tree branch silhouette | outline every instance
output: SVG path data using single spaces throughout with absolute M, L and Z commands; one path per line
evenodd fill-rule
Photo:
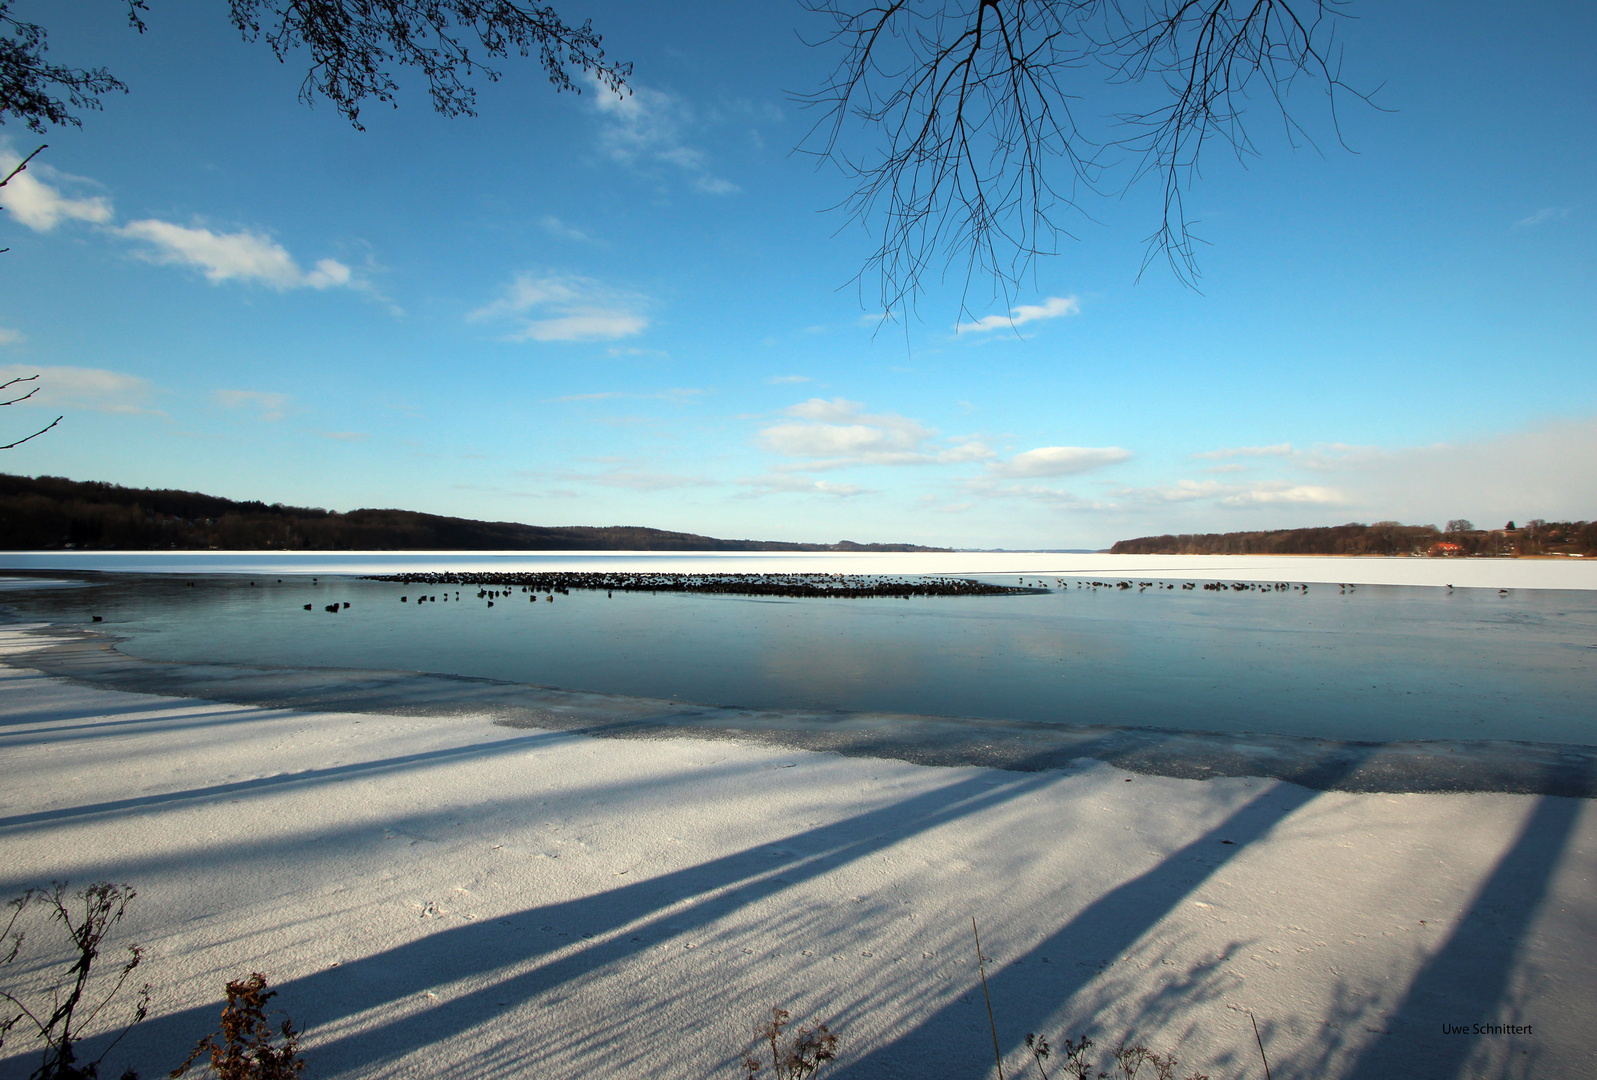
M 608 92 L 626 94 L 631 64 L 609 62 L 590 19 L 577 26 L 566 23 L 552 6 L 522 3 L 517 0 L 228 0 L 228 17 L 248 42 L 264 39 L 281 63 L 304 49 L 311 59 L 298 96 L 307 106 L 324 97 L 359 130 L 361 107 L 369 100 L 395 104 L 399 68 L 415 68 L 426 80 L 434 108 L 446 116 L 475 115 L 476 91 L 470 80 L 498 81 L 503 73 L 489 61 L 534 55 L 557 91 L 582 92 L 572 72 L 587 73 Z M 82 125 L 73 109 L 99 109 L 101 95 L 129 89 L 104 68 L 78 69 L 46 62 L 47 29 L 8 14 L 13 0 L 0 0 L 0 123 L 13 116 L 41 133 L 47 125 Z M 125 0 L 130 28 L 145 33 L 146 0 Z
M 1251 94 L 1269 101 L 1294 146 L 1313 141 L 1288 108 L 1287 97 L 1297 81 L 1307 80 L 1327 95 L 1333 123 L 1339 94 L 1371 99 L 1343 82 L 1334 27 L 1346 0 L 807 0 L 808 9 L 830 25 L 811 45 L 841 52 L 837 66 L 819 89 L 797 99 L 820 113 L 799 149 L 839 168 L 854 187 L 834 208 L 869 230 L 876 246 L 856 280 L 877 276 L 883 310 L 903 310 L 919 298 L 928 269 L 963 272 L 962 315 L 972 283 L 985 277 L 1008 303 L 1039 256 L 1057 254 L 1070 214 L 1087 215 L 1087 202 L 1156 177 L 1163 189 L 1161 220 L 1147 238 L 1142 270 L 1162 256 L 1180 281 L 1193 287 L 1199 275 L 1192 224 L 1184 202 L 1207 144 L 1218 140 L 1240 158 L 1258 153 L 1242 121 Z M 1083 104 L 1095 96 L 1128 103 L 1093 117 Z

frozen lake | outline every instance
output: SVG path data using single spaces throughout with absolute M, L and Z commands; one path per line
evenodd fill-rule
M 110 575 L 87 588 L 7 589 L 2 602 L 20 617 L 81 624 L 117 636 L 124 654 L 156 661 L 429 672 L 548 687 L 754 709 L 888 713 L 1349 740 L 1505 740 L 1597 746 L 1597 592 L 1582 588 L 1499 588 L 1505 577 L 1591 577 L 1592 566 L 1553 562 L 1325 559 L 1201 560 L 1190 571 L 1225 567 L 1226 575 L 1171 574 L 1175 560 L 1148 558 L 1066 577 L 1086 556 L 649 556 L 598 554 L 270 556 L 177 554 L 155 575 Z M 412 586 L 325 576 L 329 566 L 349 571 L 615 569 L 622 566 L 732 572 L 869 565 L 883 571 L 1003 560 L 1007 574 L 979 573 L 986 580 L 1047 584 L 1047 594 L 898 600 L 778 599 L 711 595 L 572 592 L 549 601 L 512 593 L 490 608 L 474 589 Z M 1454 577 L 1456 587 L 1365 584 L 1353 590 L 1318 582 L 1326 567 L 1340 568 L 1342 582 L 1420 571 Z M 1259 565 L 1308 590 L 1186 589 L 1181 585 L 1260 578 Z M 1144 589 L 1082 587 L 1092 580 L 1160 583 Z M 128 555 L 144 571 L 161 557 Z M 237 576 L 246 559 L 266 574 Z M 318 580 L 294 573 L 312 565 Z M 421 591 L 439 600 L 418 606 Z M 350 603 L 333 616 L 325 605 Z

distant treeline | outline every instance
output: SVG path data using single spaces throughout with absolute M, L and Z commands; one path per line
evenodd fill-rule
M 1353 555 L 1479 555 L 1502 556 L 1562 554 L 1597 554 L 1597 522 L 1548 522 L 1537 519 L 1520 526 L 1510 521 L 1503 529 L 1480 530 L 1463 520 L 1450 522 L 1445 531 L 1433 525 L 1405 525 L 1397 522 L 1353 523 L 1337 526 L 1268 531 L 1151 536 L 1119 541 L 1109 550 L 1115 554 L 1186 554 L 1209 555 L 1236 554 Z
M 106 483 L 0 474 L 0 549 L 17 550 L 77 548 L 132 550 L 182 549 L 287 550 L 603 550 L 816 551 L 946 551 L 907 544 L 814 544 L 722 539 L 634 526 L 590 527 L 541 527 L 509 522 L 489 522 L 389 509 L 360 509 L 345 513 L 253 501 L 241 502 L 195 492 L 128 488 Z

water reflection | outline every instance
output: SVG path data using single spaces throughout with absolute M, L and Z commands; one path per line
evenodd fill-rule
M 468 588 L 427 587 L 439 602 L 417 605 L 418 586 L 351 580 L 138 577 L 77 589 L 6 592 L 5 604 L 20 616 L 84 621 L 98 614 L 130 655 L 155 660 L 416 670 L 694 702 L 785 709 L 903 712 L 1076 724 L 1104 724 L 1352 739 L 1504 739 L 1597 745 L 1597 598 L 1588 593 L 1364 587 L 1349 595 L 1321 586 L 1299 593 L 1061 589 L 1047 595 L 891 600 L 757 600 L 726 596 L 573 592 L 551 603 L 514 592 L 489 608 Z M 330 615 L 324 605 L 346 600 L 352 606 Z

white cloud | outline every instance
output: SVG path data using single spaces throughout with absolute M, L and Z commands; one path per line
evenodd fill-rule
M 107 413 L 165 415 L 144 407 L 152 389 L 148 381 L 140 377 L 104 369 L 67 366 L 41 367 L 22 365 L 0 365 L 0 382 L 36 375 L 39 392 L 27 401 L 26 405 L 54 409 L 84 408 Z
M 1339 457 L 1319 460 L 1315 480 L 1346 491 L 1348 504 L 1367 520 L 1392 519 L 1415 523 L 1440 523 L 1458 517 L 1499 526 L 1510 519 L 1590 520 L 1597 505 L 1597 416 L 1580 419 L 1547 421 L 1520 430 L 1428 446 L 1387 450 L 1365 447 L 1335 447 Z
M 961 486 L 968 495 L 981 499 L 1004 498 L 1018 498 L 1037 503 L 1056 510 L 1077 510 L 1103 509 L 1105 505 L 1078 496 L 1071 492 L 1041 485 L 1027 485 L 999 482 L 990 476 L 984 475 L 965 480 Z
M 768 377 L 765 382 L 772 385 L 795 384 L 800 384 L 812 381 L 809 376 L 797 375 L 783 375 Z
M 649 321 L 640 311 L 644 298 L 615 291 L 585 277 L 553 275 L 538 278 L 526 274 L 517 276 L 502 292 L 500 298 L 468 314 L 468 321 L 509 321 L 517 327 L 503 338 L 512 341 L 574 341 L 609 340 L 636 335 L 646 329 Z
M 1342 505 L 1348 500 L 1342 492 L 1324 486 L 1291 484 L 1283 482 L 1270 482 L 1253 486 L 1226 496 L 1221 501 L 1223 505 L 1232 506 L 1276 505 L 1287 504 Z
M 750 489 L 750 494 L 811 494 L 845 498 L 870 493 L 870 490 L 854 484 L 830 482 L 789 474 L 769 474 L 765 476 L 738 480 L 739 484 Z
M 369 439 L 369 432 L 346 432 L 324 431 L 319 430 L 314 432 L 319 437 L 334 441 L 347 442 L 360 442 Z
M 264 284 L 275 289 L 351 287 L 377 295 L 368 282 L 357 279 L 349 266 L 330 258 L 319 259 L 310 270 L 303 270 L 282 246 L 264 234 L 248 232 L 217 233 L 202 227 L 187 227 L 156 219 L 138 220 L 122 226 L 114 226 L 111 200 L 105 196 L 69 197 L 43 178 L 86 186 L 94 182 L 63 173 L 36 161 L 0 190 L 0 200 L 12 217 L 36 231 L 49 231 L 64 220 L 77 220 L 104 226 L 109 233 L 148 245 L 138 253 L 150 262 L 197 267 L 212 283 L 234 280 Z M 10 170 L 21 160 L 5 145 L 0 145 L 0 174 Z
M 550 482 L 585 484 L 640 491 L 652 491 L 681 488 L 717 486 L 720 482 L 707 476 L 670 473 L 651 468 L 650 460 L 618 457 L 600 457 L 585 459 L 593 464 L 610 466 L 598 471 L 569 471 L 547 472 L 536 470 L 524 470 L 517 473 L 520 477 Z
M 218 233 L 202 227 L 186 227 L 153 218 L 131 222 L 115 230 L 121 236 L 151 245 L 141 255 L 155 263 L 190 266 L 201 270 L 210 282 L 239 281 L 263 284 L 280 291 L 303 287 L 318 289 L 347 286 L 353 282 L 351 268 L 333 259 L 320 259 L 310 271 L 303 271 L 283 247 L 266 235 L 248 232 Z
M 1248 484 L 1225 484 L 1215 480 L 1196 481 L 1184 479 L 1171 484 L 1142 487 L 1125 487 L 1108 492 L 1111 498 L 1117 499 L 1130 508 L 1155 508 L 1176 504 L 1208 501 L 1213 505 L 1233 508 L 1279 506 L 1343 506 L 1349 500 L 1343 492 L 1327 486 L 1302 484 L 1287 480 L 1262 481 Z
M 703 151 L 687 143 L 687 134 L 701 125 L 692 109 L 677 95 L 632 82 L 630 95 L 618 96 L 606 90 L 595 79 L 593 100 L 604 123 L 601 133 L 601 144 L 612 159 L 637 168 L 660 162 L 681 172 L 697 191 L 714 195 L 734 193 L 740 190 L 737 185 L 714 174 Z
M 978 439 L 965 439 L 954 443 L 937 452 L 936 459 L 942 463 L 955 463 L 990 460 L 997 455 L 988 444 Z
M 1123 487 L 1109 492 L 1110 497 L 1143 504 L 1164 504 L 1188 502 L 1219 497 L 1235 490 L 1217 481 L 1203 481 L 1181 480 L 1176 483 L 1149 487 Z
M 564 475 L 564 479 L 604 486 L 643 491 L 653 491 L 674 488 L 712 486 L 717 482 L 704 476 L 691 476 L 665 473 L 641 468 L 618 467 L 598 473 L 582 474 L 573 473 Z
M 866 414 L 862 404 L 841 398 L 829 399 L 814 398 L 783 411 L 798 422 L 774 424 L 757 433 L 761 446 L 784 456 L 817 459 L 810 468 L 834 468 L 853 464 L 884 465 L 917 463 L 934 460 L 924 445 L 938 433 L 908 418 L 892 414 Z
M 1290 442 L 1265 446 L 1254 446 L 1226 448 L 1189 454 L 1191 459 L 1210 460 L 1225 460 L 1240 457 L 1290 457 L 1296 452 Z
M 554 215 L 544 215 L 539 222 L 540 226 L 552 236 L 584 243 L 595 243 L 594 239 L 583 231 L 566 223 Z
M 778 472 L 800 472 L 860 466 L 946 464 L 988 460 L 995 456 L 991 448 L 983 441 L 968 437 L 939 441 L 939 432 L 907 417 L 891 413 L 867 414 L 864 404 L 839 397 L 831 399 L 812 398 L 782 411 L 792 422 L 771 424 L 757 432 L 757 441 L 765 450 L 804 461 L 775 466 Z
M 59 187 L 41 178 L 48 178 L 60 184 L 84 185 L 92 182 L 60 172 L 36 159 L 25 170 L 14 176 L 4 188 L 0 188 L 0 202 L 14 219 L 36 232 L 50 231 L 65 219 L 100 224 L 108 223 L 114 214 L 108 197 L 97 195 L 75 198 L 63 194 Z M 0 146 L 0 178 L 14 169 L 22 159 L 7 146 Z
M 0 326 L 0 346 L 19 344 L 25 340 L 25 336 L 19 331 L 6 327 Z
M 1570 215 L 1571 209 L 1567 207 L 1545 207 L 1514 223 L 1516 228 L 1531 228 L 1554 221 L 1564 220 Z
M 986 316 L 972 323 L 959 324 L 955 333 L 962 334 L 1014 327 L 1035 321 L 1080 314 L 1079 298 L 1073 297 L 1050 297 L 1042 305 L 1021 305 L 1014 308 L 1006 315 L 998 314 Z
M 1038 448 L 1018 454 L 1006 461 L 993 463 L 987 467 L 993 476 L 1012 478 L 1047 477 L 1081 474 L 1127 460 L 1133 456 L 1130 451 L 1117 447 L 1080 447 L 1056 446 Z
M 280 393 L 240 390 L 234 389 L 220 389 L 213 392 L 212 400 L 221 407 L 231 409 L 246 406 L 251 406 L 258 410 L 260 419 L 267 421 L 277 421 L 282 420 L 293 400 L 288 396 Z

